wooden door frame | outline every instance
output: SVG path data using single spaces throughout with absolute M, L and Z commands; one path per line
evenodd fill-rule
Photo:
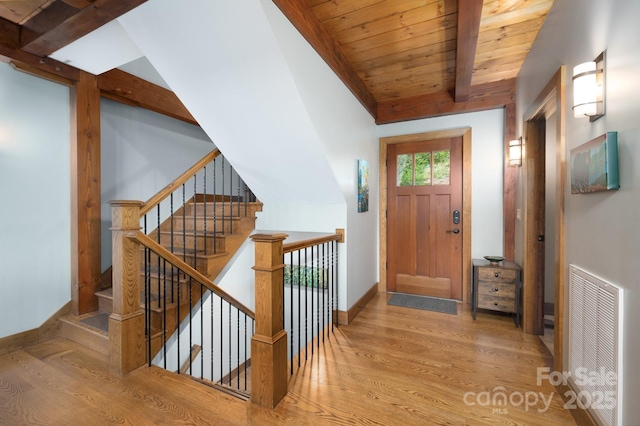
M 379 292 L 387 292 L 387 215 L 387 146 L 391 144 L 424 141 L 448 138 L 462 137 L 463 173 L 462 181 L 463 189 L 463 206 L 462 210 L 464 223 L 462 264 L 462 302 L 467 302 L 469 298 L 469 288 L 467 284 L 471 275 L 471 166 L 471 127 L 464 127 L 455 129 L 379 138 L 379 208 L 380 226 L 379 230 L 380 240 L 380 281 L 378 287 Z
M 525 134 L 531 134 L 535 137 L 540 132 L 528 130 L 536 127 L 536 121 L 556 113 L 556 174 L 555 249 L 555 283 L 554 340 L 554 371 L 564 371 L 564 335 L 565 311 L 564 307 L 565 293 L 564 222 L 564 208 L 566 175 L 565 146 L 565 125 L 566 121 L 565 100 L 565 66 L 562 66 L 555 74 L 528 109 L 524 116 Z M 525 214 L 524 233 L 523 286 L 523 305 L 537 308 L 544 293 L 544 282 L 533 282 L 531 269 L 536 263 L 535 242 L 530 240 L 537 237 L 537 230 L 539 225 L 534 218 Z M 542 306 L 539 305 L 540 313 L 524 310 L 523 315 L 523 331 L 532 334 L 538 334 L 543 324 Z M 524 200 L 525 204 L 525 212 L 530 208 L 535 208 L 533 204 L 534 194 L 529 187 L 525 186 Z M 529 159 L 525 150 L 525 164 L 536 159 Z M 526 141 L 527 145 L 538 141 Z

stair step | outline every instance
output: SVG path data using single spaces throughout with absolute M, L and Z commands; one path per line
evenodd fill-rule
M 256 212 L 262 211 L 262 203 L 252 202 L 234 201 L 233 203 L 216 201 L 215 205 L 213 201 L 207 201 L 206 206 L 202 201 L 195 203 L 189 203 L 186 205 L 185 214 L 189 215 L 193 215 L 195 210 L 196 215 L 204 215 L 206 211 L 207 216 L 213 216 L 215 211 L 216 217 L 227 216 L 254 217 Z
M 205 231 L 213 233 L 214 229 L 217 233 L 224 234 L 243 233 L 245 229 L 255 227 L 255 218 L 241 217 L 218 217 L 214 222 L 214 218 L 209 216 L 195 216 L 195 221 L 193 215 L 185 219 L 174 217 L 173 222 L 173 226 L 174 232 L 182 232 L 183 229 L 193 232 L 194 229 L 198 231 Z M 161 227 L 161 231 L 171 231 L 171 223 L 164 222 Z
M 108 321 L 109 313 L 98 311 L 79 316 L 70 315 L 60 318 L 61 328 L 60 332 L 63 337 L 76 342 L 101 354 L 108 356 L 109 352 Z
M 168 248 L 173 244 L 173 248 L 180 248 L 184 247 L 193 248 L 211 253 L 224 252 L 226 239 L 229 234 L 215 233 L 211 230 L 207 230 L 207 232 L 201 231 L 178 232 L 174 230 L 173 234 L 169 231 L 161 231 L 160 236 L 160 244 Z M 157 234 L 154 239 L 157 241 Z

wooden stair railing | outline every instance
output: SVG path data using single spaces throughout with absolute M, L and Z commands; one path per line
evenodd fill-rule
M 132 201 L 115 201 L 110 203 L 113 209 L 113 277 L 112 281 L 113 307 L 109 322 L 110 364 L 112 371 L 125 374 L 154 357 L 155 353 L 144 353 L 145 325 L 144 311 L 140 307 L 141 297 L 148 298 L 143 291 L 148 285 L 148 277 L 153 274 L 155 282 L 170 280 L 173 287 L 175 277 L 160 277 L 161 263 L 168 262 L 179 268 L 183 275 L 189 277 L 252 318 L 253 314 L 244 306 L 213 284 L 211 279 L 216 276 L 254 228 L 255 212 L 261 210 L 261 205 L 217 149 L 214 149 L 146 202 Z M 190 298 L 190 309 L 182 309 L 181 318 L 169 318 L 176 328 L 198 301 Z M 147 229 L 147 217 L 157 218 L 157 224 Z M 173 332 L 165 330 L 165 341 Z M 155 352 L 162 347 L 154 343 Z M 175 209 L 174 202 L 183 204 Z M 145 280 L 141 284 L 141 274 Z
M 293 355 L 297 354 L 301 344 L 307 347 L 307 341 L 301 343 L 298 337 L 298 348 L 293 347 L 294 340 L 292 335 L 291 342 L 291 358 L 287 360 L 288 348 L 288 340 L 285 328 L 285 315 L 288 310 L 293 324 L 292 308 L 284 306 L 285 292 L 285 253 L 293 253 L 321 246 L 327 243 L 344 242 L 344 230 L 336 230 L 337 233 L 284 245 L 287 234 L 253 234 L 251 238 L 255 244 L 255 299 L 256 329 L 251 344 L 252 362 L 251 401 L 273 409 L 287 394 L 289 376 L 288 361 L 293 365 Z M 337 306 L 337 250 L 329 255 L 334 258 L 336 269 L 331 271 L 331 278 L 334 285 L 330 296 L 332 303 L 323 305 L 323 309 L 331 309 L 326 318 L 331 325 L 335 322 Z M 314 341 L 320 344 L 320 321 L 314 331 L 312 324 L 311 341 L 311 348 Z M 299 294 L 301 291 L 299 274 L 297 284 Z M 315 284 L 316 288 L 321 280 L 316 276 Z M 291 279 L 290 290 L 296 284 Z M 293 291 L 289 297 L 293 304 Z M 318 257 L 315 266 L 321 264 Z M 297 266 L 303 266 L 304 262 L 299 262 Z M 323 339 L 325 325 L 322 325 Z M 311 291 L 315 291 L 312 284 Z M 302 309 L 298 306 L 298 312 Z
M 187 170 L 180 176 L 163 188 L 163 189 L 153 196 L 142 205 L 140 209 L 140 218 L 141 218 L 169 196 L 173 192 L 188 181 L 192 177 L 196 174 L 205 166 L 216 159 L 222 153 L 217 149 L 215 149 L 197 162 Z
M 253 334 L 255 315 L 252 310 L 217 286 L 207 277 L 146 235 L 140 231 L 139 220 L 139 213 L 142 203 L 134 201 L 112 201 L 113 221 L 114 260 L 113 269 L 113 313 L 109 318 L 110 355 L 109 360 L 110 370 L 118 374 L 125 374 L 143 365 L 152 358 L 158 348 L 152 349 L 151 308 L 147 307 L 147 315 L 141 307 L 140 298 L 140 247 L 145 247 L 199 285 L 218 297 L 247 318 L 251 320 L 250 333 Z M 184 308 L 185 312 L 182 316 L 178 306 L 178 315 L 172 327 L 167 328 L 171 335 L 184 317 L 188 316 L 194 304 L 190 302 Z M 160 346 L 165 344 L 167 335 L 160 340 Z M 177 305 L 181 305 L 181 299 L 178 295 Z M 201 289 L 199 293 L 201 299 L 203 294 Z M 148 295 L 148 288 L 143 294 Z

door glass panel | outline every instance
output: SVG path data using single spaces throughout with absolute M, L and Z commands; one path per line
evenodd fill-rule
M 415 153 L 415 186 L 425 186 L 431 184 L 431 152 L 424 153 Z
M 450 185 L 450 150 L 445 150 L 443 151 L 434 151 L 433 180 L 434 185 Z
M 413 186 L 413 154 L 402 154 L 397 156 L 397 186 Z

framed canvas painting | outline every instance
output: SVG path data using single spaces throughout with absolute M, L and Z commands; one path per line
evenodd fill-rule
M 369 166 L 366 160 L 358 160 L 358 196 L 357 200 L 358 206 L 358 212 L 367 212 L 369 204 L 369 187 L 368 182 Z
M 617 132 L 608 132 L 570 151 L 571 189 L 571 194 L 578 194 L 612 190 L 619 189 Z

